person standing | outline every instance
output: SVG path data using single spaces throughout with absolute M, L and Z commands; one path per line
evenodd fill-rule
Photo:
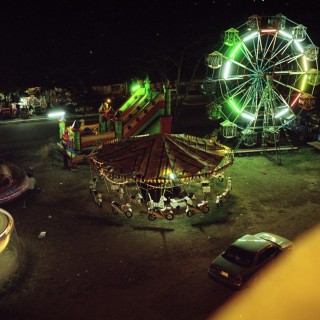
M 64 167 L 65 170 L 70 170 L 69 161 L 70 158 L 66 152 L 66 150 L 63 155 L 63 159 Z
M 36 180 L 33 174 L 32 173 L 28 173 L 27 175 L 28 179 L 28 188 L 25 195 L 24 203 L 23 208 L 26 208 L 27 206 L 27 204 L 35 202 L 36 183 Z

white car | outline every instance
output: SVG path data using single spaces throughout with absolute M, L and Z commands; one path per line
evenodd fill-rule
M 212 261 L 208 269 L 208 276 L 213 279 L 233 287 L 239 288 L 262 267 L 281 253 L 293 247 L 293 243 L 289 240 L 281 236 L 267 232 L 262 232 L 252 235 L 247 234 L 236 240 Z

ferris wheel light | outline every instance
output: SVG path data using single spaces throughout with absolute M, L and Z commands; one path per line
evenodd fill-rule
M 225 66 L 223 74 L 223 78 L 226 79 L 229 77 L 229 73 L 231 68 L 231 65 L 232 61 L 227 61 Z M 241 43 L 238 43 L 232 52 L 230 56 L 230 57 L 232 60 L 239 49 L 241 45 Z
M 285 120 L 288 122 L 289 122 L 295 119 L 297 117 L 293 114 L 289 114 L 291 115 L 287 116 Z
M 231 66 L 231 61 L 227 61 L 224 69 L 223 78 L 226 79 L 228 78 Z
M 263 33 L 273 33 L 277 32 L 277 29 L 261 29 L 260 32 Z
M 283 36 L 289 39 L 292 39 L 293 37 L 293 36 L 286 32 L 282 30 L 279 30 L 279 33 Z
M 289 112 L 289 110 L 290 109 L 286 108 L 282 110 L 275 115 L 275 118 L 279 118 Z
M 295 40 L 293 41 L 295 45 L 298 50 L 299 51 L 301 52 L 299 53 L 304 53 L 304 50 L 300 44 L 297 40 Z
M 140 85 L 136 85 L 132 87 L 131 90 L 134 91 L 135 91 L 140 88 Z
M 241 45 L 241 43 L 238 43 L 237 45 L 232 52 L 230 56 L 230 58 L 232 58 L 233 60 L 234 57 Z
M 304 71 L 308 71 L 309 67 L 308 69 L 308 64 L 306 56 L 303 56 L 303 61 Z
M 250 34 L 244 38 L 243 39 L 242 41 L 245 42 L 252 39 L 258 35 L 258 31 L 256 31 Z
M 228 101 L 235 110 L 236 111 L 239 113 L 240 113 L 240 110 L 233 100 L 230 100 Z
M 297 102 L 301 95 L 301 93 L 299 93 L 295 99 L 293 101 L 290 106 L 293 107 L 291 106 L 295 106 L 293 105 Z
M 307 75 L 304 75 L 303 77 L 302 84 L 300 90 L 303 91 L 305 90 L 305 88 L 307 80 Z
M 252 114 L 246 113 L 248 112 L 244 112 L 240 115 L 243 115 L 241 116 L 247 119 L 252 120 L 252 121 L 256 119 L 256 117 Z
M 221 64 L 211 63 L 217 67 L 212 73 L 212 80 L 216 85 L 217 102 L 219 109 L 214 105 L 210 106 L 210 116 L 223 118 L 227 122 L 242 130 L 249 129 L 262 136 L 261 140 L 251 139 L 251 135 L 246 135 L 246 139 L 239 138 L 238 148 L 242 143 L 247 146 L 262 142 L 260 146 L 265 146 L 265 143 L 278 143 L 278 136 L 270 137 L 263 133 L 274 131 L 278 134 L 280 129 L 285 127 L 287 122 L 313 107 L 315 97 L 316 87 L 320 82 L 320 76 L 318 56 L 319 48 L 315 46 L 307 34 L 305 27 L 285 18 L 272 16 L 266 21 L 266 19 L 254 21 L 248 26 L 241 25 L 227 36 L 216 55 L 221 55 Z M 226 125 L 221 124 L 225 138 L 231 138 L 237 135 L 226 133 Z

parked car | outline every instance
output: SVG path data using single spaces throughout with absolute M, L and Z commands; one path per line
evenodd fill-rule
M 208 276 L 213 279 L 236 288 L 242 287 L 246 281 L 250 278 L 264 265 L 275 258 L 280 253 L 287 249 L 291 249 L 293 245 L 291 241 L 281 236 L 266 232 L 262 232 L 252 235 L 245 235 L 235 241 L 224 251 L 212 261 L 208 269 Z

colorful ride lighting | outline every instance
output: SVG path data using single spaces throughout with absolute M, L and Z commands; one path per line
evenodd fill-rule
M 233 100 L 229 100 L 228 103 L 233 107 L 236 112 L 240 113 L 240 109 L 238 107 L 234 102 Z
M 140 85 L 136 85 L 132 87 L 131 86 L 131 91 L 135 91 L 139 89 L 140 87 Z
M 225 65 L 223 75 L 223 79 L 227 79 L 229 77 L 229 73 L 231 68 L 231 61 L 227 61 Z
M 223 79 L 228 79 L 230 70 L 231 68 L 232 61 L 227 61 L 224 68 L 223 75 Z M 231 53 L 230 56 L 231 59 L 234 59 L 234 57 L 237 52 L 241 46 L 241 42 L 239 43 L 238 43 Z
M 216 68 L 212 74 L 212 82 L 216 85 L 215 89 L 220 106 L 213 105 L 209 115 L 213 118 L 218 117 L 224 118 L 223 135 L 226 138 L 238 136 L 224 129 L 232 127 L 226 123 L 231 123 L 238 129 L 244 130 L 247 128 L 257 133 L 273 131 L 278 134 L 278 129 L 286 126 L 287 121 L 298 117 L 302 112 L 315 108 L 313 100 L 316 90 L 316 86 L 320 84 L 320 73 L 318 63 L 319 48 L 314 45 L 306 32 L 306 28 L 287 19 L 283 15 L 273 17 L 268 17 L 268 25 L 261 24 L 258 18 L 249 18 L 249 22 L 244 26 L 239 26 L 239 35 L 233 30 L 229 30 L 227 41 L 223 42 L 220 51 L 214 54 L 221 54 L 222 60 L 221 64 L 212 63 Z M 242 143 L 251 147 L 251 141 L 240 139 L 238 146 Z M 277 141 L 278 137 L 269 138 L 266 134 L 266 141 L 272 143 Z M 264 141 L 258 139 L 255 143 Z
M 300 53 L 304 53 L 304 50 L 300 43 L 296 40 L 293 41 L 296 47 Z
M 243 42 L 245 42 L 254 38 L 259 34 L 258 31 L 254 31 L 256 32 L 253 32 L 242 39 Z
M 280 34 L 286 38 L 291 39 L 293 38 L 293 36 L 285 31 L 281 30 L 279 30 L 279 34 Z
M 303 93 L 305 90 L 305 89 L 307 81 L 307 75 L 304 75 L 302 81 L 301 88 L 300 89 Z
M 293 101 L 290 106 L 291 107 L 293 107 L 300 97 L 301 95 L 301 93 L 299 93 L 295 99 Z
M 308 71 L 309 70 L 308 63 L 306 56 L 303 56 L 303 65 L 304 71 Z
M 233 60 L 234 57 L 241 45 L 241 43 L 238 43 L 237 45 L 232 52 L 230 56 L 230 58 L 232 58 Z
M 284 115 L 289 112 L 289 108 L 286 108 L 282 110 L 275 115 L 275 118 L 279 118 L 283 116 Z
M 245 112 L 244 112 L 240 115 L 243 117 L 249 120 L 254 121 L 256 118 L 256 116 L 252 114 Z
M 278 31 L 277 29 L 261 29 L 260 32 L 263 33 L 274 33 Z

